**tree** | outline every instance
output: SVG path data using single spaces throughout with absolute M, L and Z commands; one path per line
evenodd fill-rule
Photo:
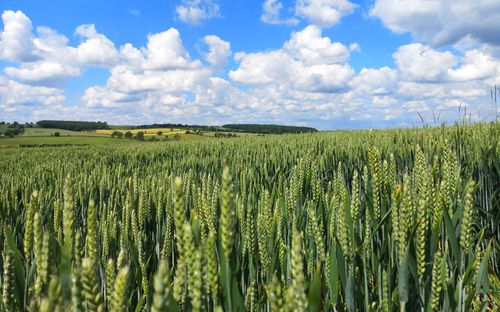
M 179 141 L 181 139 L 180 134 L 176 133 L 173 138 L 175 141 Z
M 42 128 L 52 128 L 69 130 L 78 131 L 85 131 L 101 129 L 110 129 L 106 122 L 99 122 L 101 121 L 96 122 L 76 121 L 51 120 L 42 120 L 37 122 L 37 125 Z
M 4 135 L 9 137 L 13 137 L 13 136 L 18 134 L 16 130 L 17 129 L 8 128 L 3 131 L 3 133 Z
M 130 131 L 127 131 L 124 135 L 124 136 L 126 139 L 130 139 L 134 136 L 133 135 Z
M 59 137 L 60 136 L 60 132 L 54 132 L 53 136 L 55 137 Z
M 160 136 L 164 133 L 162 131 L 158 131 L 157 134 L 159 136 Z
M 112 132 L 111 137 L 116 137 L 121 138 L 123 135 L 123 133 L 119 131 L 113 131 L 113 134 Z
M 144 133 L 142 131 L 138 131 L 140 132 L 137 132 L 136 137 L 135 135 L 136 140 L 140 141 L 144 141 L 145 137 L 144 139 Z

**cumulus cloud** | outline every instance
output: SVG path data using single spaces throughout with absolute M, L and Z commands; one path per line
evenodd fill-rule
M 220 17 L 219 6 L 218 4 L 211 0 L 182 0 L 181 4 L 176 6 L 175 10 L 178 17 L 181 21 L 189 24 L 196 25 L 201 24 L 203 21 L 215 18 Z
M 126 44 L 120 48 L 120 62 L 110 70 L 111 74 L 105 86 L 94 86 L 86 90 L 82 101 L 92 107 L 125 107 L 136 105 L 140 107 L 149 106 L 161 107 L 168 106 L 172 107 L 185 105 L 192 92 L 201 84 L 205 83 L 211 73 L 210 69 L 204 67 L 199 60 L 192 59 L 184 47 L 178 30 L 171 28 L 166 31 L 150 35 L 146 47 L 137 48 L 130 44 Z M 214 61 L 220 62 L 220 55 L 214 56 Z
M 394 59 L 398 67 L 405 79 L 426 82 L 440 82 L 447 79 L 447 73 L 448 69 L 457 63 L 457 59 L 451 52 L 447 51 L 441 52 L 434 50 L 430 47 L 417 43 L 401 46 L 394 54 Z
M 231 50 L 230 43 L 221 39 L 217 36 L 213 35 L 209 35 L 204 37 L 203 41 L 208 47 L 208 52 L 204 54 L 204 56 L 207 62 L 212 65 L 214 69 L 218 70 L 222 70 L 225 68 L 228 59 L 231 54 Z
M 80 40 L 77 46 L 71 46 L 68 39 L 51 28 L 40 26 L 34 31 L 31 21 L 22 11 L 4 11 L 2 15 L 3 28 L 0 34 L 0 59 L 12 62 L 2 69 L 5 75 L 0 75 L 0 114 L 5 118 L 12 116 L 32 116 L 24 118 L 33 120 L 34 116 L 53 117 L 55 113 L 59 116 L 75 116 L 75 107 L 69 109 L 66 102 L 64 84 L 68 79 L 81 75 L 85 68 L 95 66 L 109 69 L 118 59 L 118 54 L 112 42 L 103 35 L 97 32 L 94 25 L 83 25 L 78 27 L 75 32 Z
M 466 51 L 461 55 L 457 55 L 449 51 L 438 51 L 429 46 L 417 43 L 400 46 L 393 56 L 396 63 L 403 77 L 408 81 L 437 83 L 458 82 L 493 79 L 499 74 L 499 67 L 500 61 L 489 54 L 483 49 L 474 49 Z
M 113 43 L 106 37 L 96 31 L 94 23 L 89 25 L 81 25 L 76 29 L 76 33 L 84 39 L 76 48 L 71 49 L 77 60 L 81 64 L 89 66 L 98 66 L 107 67 L 117 60 L 118 54 Z
M 34 108 L 38 105 L 49 105 L 62 104 L 65 99 L 62 89 L 43 87 L 36 87 L 20 83 L 0 76 L 0 112 L 9 113 L 18 113 L 23 109 L 27 108 L 22 106 L 26 106 L 30 109 Z
M 315 92 L 325 91 L 334 92 L 343 89 L 354 73 L 352 69 L 346 62 L 349 57 L 349 49 L 339 42 L 332 42 L 328 37 L 323 37 L 319 27 L 311 25 L 298 32 L 292 33 L 290 40 L 284 43 L 282 48 L 274 51 L 257 53 L 238 53 L 234 59 L 241 63 L 237 69 L 229 73 L 230 78 L 237 83 L 246 84 L 272 84 L 304 91 Z
M 310 25 L 301 31 L 292 33 L 290 40 L 284 44 L 284 49 L 289 54 L 309 65 L 318 64 L 325 64 L 342 63 L 347 61 L 350 53 L 348 48 L 341 43 L 337 42 L 331 42 L 330 38 L 326 37 L 322 37 L 322 33 L 319 27 Z
M 500 42 L 500 2 L 495 0 L 480 0 L 474 1 L 464 0 L 376 0 L 370 14 L 381 19 L 384 25 L 396 33 L 411 33 L 416 39 L 430 43 L 435 46 L 443 46 L 455 43 L 468 36 L 481 42 L 499 46 Z
M 342 17 L 353 12 L 356 6 L 348 0 L 297 0 L 295 10 L 297 16 L 307 19 L 312 24 L 324 27 L 330 27 L 338 23 Z
M 148 36 L 148 40 L 147 47 L 144 51 L 144 55 L 147 59 L 143 65 L 145 69 L 155 70 L 182 69 L 193 67 L 199 67 L 200 63 L 197 61 L 192 62 L 188 53 L 184 48 L 178 31 L 174 28 L 171 28 L 166 31 Z
M 293 17 L 285 18 L 280 17 L 280 13 L 283 8 L 283 4 L 278 0 L 265 0 L 263 4 L 263 12 L 261 16 L 261 21 L 265 22 L 265 23 L 278 25 L 281 24 L 290 25 L 294 25 L 298 24 L 299 20 Z
M 4 68 L 4 73 L 11 78 L 18 80 L 24 83 L 49 86 L 62 83 L 69 78 L 79 76 L 82 72 L 82 68 L 90 66 L 109 68 L 118 60 L 118 54 L 113 43 L 105 36 L 97 32 L 94 25 L 82 25 L 76 28 L 75 33 L 81 40 L 77 47 L 69 46 L 69 41 L 66 37 L 47 27 L 38 27 L 34 34 L 31 20 L 22 12 L 5 11 L 2 15 L 4 26 L 3 30 L 0 34 L 0 59 L 8 60 L 18 64 Z
M 60 62 L 46 61 L 38 61 L 36 62 L 24 63 L 17 67 L 5 67 L 4 72 L 10 77 L 27 82 L 45 82 L 49 81 L 56 82 L 70 77 L 74 77 L 80 75 L 80 69 L 76 67 L 59 63 Z
M 465 81 L 480 80 L 494 78 L 496 74 L 500 73 L 500 62 L 481 50 L 474 49 L 465 52 L 464 56 L 461 59 L 461 65 L 457 68 L 453 68 L 448 71 L 450 79 L 456 81 Z
M 0 34 L 0 58 L 12 61 L 27 61 L 33 59 L 33 45 L 32 24 L 30 19 L 21 11 L 13 12 L 15 11 L 4 11 L 2 15 L 2 19 L 4 26 L 3 30 Z
M 373 95 L 376 96 L 393 94 L 397 86 L 399 79 L 399 73 L 397 70 L 387 67 L 383 67 L 379 68 L 362 68 L 358 75 L 351 80 L 350 83 L 352 89 L 357 91 L 360 95 L 359 96 Z

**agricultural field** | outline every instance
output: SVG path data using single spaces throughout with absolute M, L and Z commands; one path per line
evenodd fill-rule
M 60 136 L 96 136 L 98 135 L 90 131 L 73 131 L 61 129 L 49 128 L 25 128 L 25 130 L 20 136 L 36 137 L 39 136 L 52 136 L 55 132 L 59 132 Z M 100 135 L 104 137 L 106 135 Z
M 9 147 L 43 146 L 60 145 L 90 145 L 113 144 L 119 143 L 124 144 L 133 144 L 137 141 L 110 137 L 113 131 L 122 131 L 122 130 L 107 130 L 85 131 L 73 131 L 61 129 L 49 128 L 25 128 L 25 131 L 21 134 L 12 138 L 0 137 L 0 148 Z M 209 140 L 215 137 L 209 134 L 203 135 L 197 135 L 193 133 L 186 134 L 186 130 L 176 129 L 172 131 L 168 129 L 154 128 L 156 129 L 143 129 L 145 140 L 153 137 L 159 140 L 185 140 L 189 141 L 198 140 Z M 141 130 L 123 130 L 124 133 L 128 131 L 135 134 Z M 160 136 L 156 135 L 158 131 L 166 131 Z M 53 136 L 58 131 L 59 136 Z
M 5 147 L 45 146 L 56 145 L 87 145 L 112 144 L 122 142 L 107 135 L 103 135 L 95 134 L 89 131 L 73 131 L 61 129 L 49 128 L 25 128 L 24 132 L 11 138 L 5 137 L 0 137 L 0 148 Z M 59 136 L 54 136 L 55 133 L 59 133 Z
M 123 144 L 16 149 L 0 149 L 0 241 L 1 311 L 374 311 L 498 311 L 500 307 L 500 229 L 500 123 L 466 125 L 458 124 L 433 128 L 330 132 L 259 137 L 249 136 L 226 140 L 164 142 L 152 144 Z
M 161 128 L 157 128 L 137 129 L 130 129 L 124 128 L 126 129 L 105 129 L 95 130 L 95 134 L 111 135 L 114 131 L 118 131 L 124 133 L 128 131 L 135 135 L 139 132 L 143 132 L 146 137 L 149 136 L 158 136 L 158 132 L 162 132 L 162 135 L 166 135 L 185 134 L 186 130 L 186 129 Z
M 5 147 L 14 147 L 35 146 L 58 145 L 91 145 L 110 144 L 123 143 L 125 140 L 116 139 L 108 137 L 94 136 L 84 136 L 79 135 L 75 136 L 63 136 L 59 137 L 45 136 L 19 136 L 12 138 L 0 138 L 0 148 Z

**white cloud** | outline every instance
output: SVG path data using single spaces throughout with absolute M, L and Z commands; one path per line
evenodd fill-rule
M 356 6 L 348 0 L 297 0 L 295 10 L 296 15 L 306 19 L 312 24 L 324 27 L 330 27 L 338 23 L 342 17 L 353 12 Z
M 4 77 L 0 76 L 0 100 L 3 110 L 14 110 L 18 109 L 19 105 L 33 105 L 35 106 L 40 104 L 47 105 L 51 105 L 61 103 L 65 100 L 62 89 L 43 87 L 36 87 L 24 84 L 11 80 L 7 79 Z
M 64 82 L 67 78 L 78 76 L 82 73 L 82 68 L 90 66 L 109 68 L 118 61 L 118 54 L 113 43 L 103 35 L 97 32 L 94 25 L 82 25 L 77 28 L 75 33 L 82 39 L 79 45 L 75 47 L 69 46 L 69 41 L 66 37 L 47 27 L 37 27 L 36 35 L 33 33 L 31 20 L 21 12 L 5 11 L 2 15 L 4 29 L 0 36 L 0 59 L 8 60 L 17 63 L 17 66 L 9 66 L 4 69 L 4 73 L 10 77 L 26 83 L 50 86 Z
M 399 80 L 399 74 L 397 70 L 386 67 L 376 69 L 372 68 L 363 68 L 356 77 L 353 78 L 350 82 L 351 88 L 356 90 L 359 92 L 359 96 L 376 95 L 392 94 L 396 88 Z
M 94 86 L 87 89 L 82 99 L 89 107 L 121 107 L 125 109 L 128 107 L 157 109 L 163 111 L 161 107 L 168 106 L 170 111 L 180 105 L 186 105 L 193 91 L 200 85 L 205 84 L 211 73 L 210 69 L 203 67 L 199 60 L 193 60 L 187 52 L 182 43 L 179 32 L 174 27 L 163 32 L 149 35 L 146 47 L 139 49 L 128 43 L 120 48 L 120 62 L 111 69 L 111 74 L 105 86 Z M 220 51 L 213 55 L 213 61 L 221 62 Z M 224 42 L 220 39 L 219 45 Z
M 500 45 L 500 2 L 496 0 L 478 0 L 474 1 L 468 0 L 377 0 L 371 11 L 371 15 L 380 18 L 386 27 L 397 33 L 411 33 L 416 39 L 425 41 L 436 46 L 442 46 L 455 43 L 468 36 L 481 42 L 496 45 Z
M 144 64 L 144 68 L 150 70 L 186 69 L 192 67 L 199 67 L 200 65 L 199 61 L 192 62 L 188 53 L 183 47 L 179 32 L 175 28 L 171 28 L 166 31 L 148 36 L 147 48 L 143 51 L 145 56 L 147 59 Z
M 395 61 L 404 78 L 409 80 L 427 82 L 439 82 L 447 80 L 448 69 L 454 66 L 457 62 L 457 58 L 450 51 L 441 52 L 434 50 L 428 46 L 416 43 L 402 46 L 393 54 Z
M 290 40 L 285 42 L 282 49 L 268 52 L 256 53 L 237 53 L 234 60 L 241 62 L 237 70 L 230 71 L 229 75 L 232 80 L 238 83 L 259 85 L 270 84 L 307 92 L 336 92 L 345 88 L 349 79 L 353 76 L 354 72 L 349 65 L 345 63 L 349 57 L 349 49 L 339 42 L 332 42 L 328 37 L 322 37 L 321 30 L 316 26 L 309 26 L 298 32 L 292 33 Z
M 284 44 L 284 49 L 289 54 L 300 60 L 305 64 L 311 65 L 316 64 L 329 64 L 346 62 L 349 57 L 349 48 L 338 42 L 331 42 L 330 38 L 326 37 L 322 37 L 321 29 L 319 27 L 311 25 L 298 32 L 292 33 L 290 40 Z
M 263 12 L 261 16 L 261 21 L 265 22 L 265 23 L 278 25 L 280 24 L 291 25 L 295 25 L 299 23 L 298 19 L 292 17 L 284 19 L 280 17 L 280 13 L 283 8 L 283 4 L 278 0 L 265 0 L 263 4 Z
M 218 4 L 211 0 L 182 0 L 181 4 L 176 6 L 176 12 L 179 19 L 183 22 L 190 24 L 197 25 L 207 20 L 214 18 L 220 17 L 219 6 Z
M 454 69 L 450 69 L 448 72 L 451 79 L 457 81 L 463 81 L 480 80 L 489 78 L 494 77 L 495 74 L 500 73 L 499 69 L 500 64 L 499 60 L 495 60 L 493 57 L 478 50 L 475 49 L 473 50 L 466 51 L 461 61 L 461 67 Z
M 73 59 L 73 55 L 69 56 L 70 52 L 69 41 L 66 37 L 58 33 L 54 30 L 48 27 L 41 26 L 37 28 L 37 36 L 32 35 L 33 41 L 32 53 L 40 59 L 52 59 L 54 58 L 59 60 L 69 58 Z
M 286 78 L 293 76 L 293 71 L 290 65 L 293 62 L 289 56 L 282 51 L 272 51 L 270 52 L 264 52 L 247 54 L 245 53 L 238 53 L 234 56 L 236 61 L 241 62 L 237 70 L 230 71 L 229 75 L 232 80 L 238 83 L 247 84 L 278 84 L 281 82 L 285 82 Z
M 33 59 L 32 50 L 33 50 L 32 33 L 32 24 L 30 19 L 21 11 L 13 12 L 15 11 L 3 11 L 2 18 L 4 26 L 3 30 L 0 34 L 0 58 L 12 61 L 27 61 Z
M 204 56 L 207 62 L 211 64 L 216 70 L 222 70 L 225 68 L 228 59 L 231 54 L 231 50 L 230 43 L 221 39 L 217 36 L 213 35 L 209 35 L 204 37 L 203 42 L 208 46 L 209 50 Z
M 438 83 L 461 82 L 480 80 L 495 79 L 500 73 L 500 60 L 491 55 L 484 49 L 474 49 L 466 51 L 461 55 L 454 54 L 450 51 L 438 51 L 428 46 L 417 43 L 400 46 L 393 56 L 396 63 L 404 79 L 408 81 Z
M 118 54 L 113 43 L 106 37 L 95 30 L 95 25 L 91 24 L 92 25 L 81 25 L 76 30 L 76 34 L 80 35 L 84 40 L 80 45 L 73 50 L 76 57 L 79 63 L 88 66 L 98 66 L 107 67 L 113 64 L 117 59 Z
M 10 77 L 27 82 L 49 82 L 56 82 L 59 80 L 80 75 L 80 69 L 77 67 L 66 65 L 57 62 L 47 61 L 39 61 L 35 62 L 24 63 L 17 67 L 5 67 L 4 72 Z

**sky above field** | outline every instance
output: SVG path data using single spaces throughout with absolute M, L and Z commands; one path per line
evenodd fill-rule
M 468 118 L 475 120 L 493 120 L 496 112 L 490 94 L 492 86 L 500 83 L 500 0 L 375 0 L 366 1 L 334 0 L 166 0 L 160 1 L 116 0 L 71 0 L 36 1 L 1 0 L 0 5 L 0 120 L 35 121 L 42 119 L 99 120 L 115 124 L 179 123 L 195 124 L 270 123 L 313 126 L 322 129 L 411 126 L 421 124 L 421 117 L 427 123 L 458 120 L 466 108 Z

